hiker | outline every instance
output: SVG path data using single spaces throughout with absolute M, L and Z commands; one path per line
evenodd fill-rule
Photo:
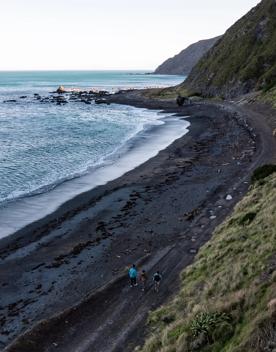
M 137 286 L 137 273 L 138 275 L 137 270 L 135 265 L 134 263 L 130 269 L 129 268 L 129 272 L 128 275 L 129 273 L 130 283 L 131 287 L 136 286 Z
M 162 279 L 162 277 L 159 271 L 158 271 L 153 275 L 154 287 L 155 292 L 158 292 L 159 291 L 160 283 Z
M 142 272 L 140 278 L 141 283 L 142 287 L 142 291 L 145 291 L 146 285 L 148 278 L 147 274 L 145 270 L 142 270 Z

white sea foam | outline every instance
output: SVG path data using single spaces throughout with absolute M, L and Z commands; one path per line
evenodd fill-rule
M 20 199 L 15 202 L 8 204 L 0 210 L 0 238 L 4 237 L 37 220 L 53 212 L 61 205 L 75 196 L 79 194 L 92 189 L 109 181 L 121 176 L 128 171 L 140 165 L 149 159 L 157 155 L 159 151 L 164 149 L 174 141 L 187 133 L 188 129 L 189 123 L 183 119 L 176 117 L 162 117 L 163 124 L 154 128 L 145 130 L 136 135 L 129 145 L 125 145 L 121 153 L 119 158 L 115 158 L 107 164 L 101 167 L 96 168 L 83 176 L 61 184 L 51 191 L 34 196 Z
M 50 213 L 63 203 L 80 193 L 104 183 L 119 176 L 147 160 L 169 144 L 175 139 L 186 133 L 187 123 L 177 118 L 167 119 L 153 111 L 118 105 L 89 105 L 73 102 L 61 107 L 50 103 L 42 104 L 34 99 L 34 92 L 46 95 L 61 82 L 68 86 L 98 87 L 110 90 L 128 86 L 141 87 L 148 85 L 168 85 L 178 83 L 182 78 L 169 76 L 131 75 L 127 72 L 76 72 L 4 73 L 0 72 L 0 173 L 1 177 L 0 188 L 0 237 L 4 237 L 29 223 Z M 16 98 L 16 103 L 4 103 L 3 100 Z M 25 99 L 18 98 L 27 95 Z

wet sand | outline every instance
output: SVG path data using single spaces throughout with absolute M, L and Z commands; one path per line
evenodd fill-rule
M 111 97 L 113 102 L 164 110 L 185 116 L 190 115 L 190 133 L 176 141 L 147 162 L 117 179 L 83 194 L 68 202 L 51 215 L 0 241 L 0 288 L 1 292 L 0 313 L 0 346 L 5 347 L 21 334 L 26 333 L 5 350 L 10 351 L 131 351 L 143 338 L 145 331 L 143 325 L 148 312 L 168 299 L 177 287 L 179 272 L 192 261 L 201 245 L 209 239 L 213 230 L 231 211 L 233 207 L 248 189 L 250 174 L 258 165 L 271 161 L 274 156 L 275 141 L 270 130 L 260 119 L 257 113 L 251 113 L 248 109 L 230 104 L 204 102 L 176 109 L 174 102 L 145 100 L 134 92 Z M 127 286 L 126 267 L 135 262 L 148 269 L 151 275 L 157 267 L 164 273 L 164 283 L 157 298 L 150 286 L 143 296 L 140 290 L 132 290 Z M 231 195 L 232 200 L 226 200 L 226 195 Z M 43 324 L 36 325 L 39 320 L 44 320 Z

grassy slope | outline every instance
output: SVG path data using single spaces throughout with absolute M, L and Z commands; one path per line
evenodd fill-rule
M 175 99 L 178 94 L 186 96 L 191 96 L 214 97 L 222 99 L 236 97 L 254 91 L 260 92 L 258 99 L 271 105 L 276 108 L 276 0 L 263 0 L 259 5 L 254 8 L 231 27 L 210 51 L 198 62 L 185 82 L 175 87 L 156 90 L 152 90 L 149 95 L 150 98 L 167 99 Z
M 234 96 L 260 89 L 267 90 L 275 86 L 276 82 L 276 0 L 263 0 L 258 6 L 253 9 L 230 28 L 221 39 L 199 62 L 193 70 L 184 85 L 185 86 L 204 95 L 221 95 L 227 97 Z
M 276 269 L 276 172 L 253 184 L 249 193 L 236 207 L 233 214 L 216 230 L 212 238 L 200 251 L 194 263 L 182 273 L 182 289 L 171 303 L 150 314 L 149 322 L 152 330 L 152 334 L 141 351 L 146 352 L 153 352 L 157 351 L 168 352 L 202 351 L 223 352 L 234 352 L 275 351 L 276 345 L 276 299 Z
M 274 108 L 276 108 L 276 85 L 275 87 L 266 92 L 264 92 L 259 96 L 259 100 L 269 104 Z

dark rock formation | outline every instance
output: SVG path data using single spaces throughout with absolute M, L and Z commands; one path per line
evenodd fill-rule
M 14 99 L 10 99 L 8 100 L 4 100 L 3 103 L 16 103 L 16 100 Z
M 66 92 L 66 88 L 65 90 L 64 86 L 59 86 L 59 87 L 56 92 L 56 93 L 61 94 L 65 93 Z
M 105 104 L 110 105 L 110 102 L 105 99 L 96 99 L 95 102 L 97 104 Z

